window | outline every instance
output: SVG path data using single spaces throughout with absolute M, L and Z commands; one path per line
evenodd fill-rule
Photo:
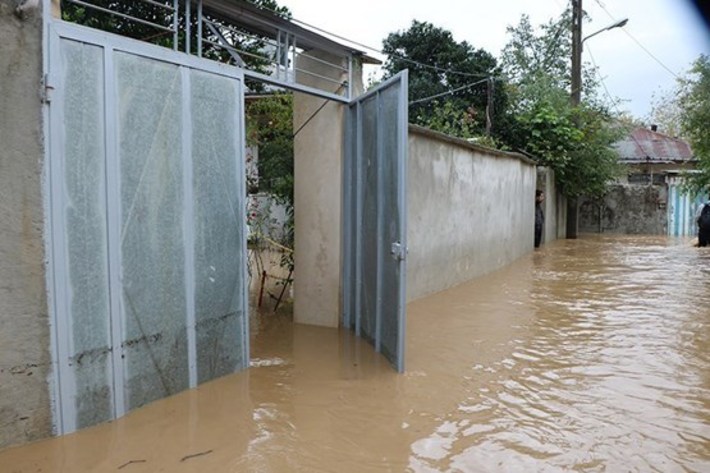
M 637 173 L 633 174 L 628 174 L 628 180 L 629 184 L 647 185 L 651 183 L 651 175 L 646 173 Z

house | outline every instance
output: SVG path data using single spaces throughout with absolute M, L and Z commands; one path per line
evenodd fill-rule
M 701 201 L 703 196 L 691 196 L 683 191 L 683 174 L 694 169 L 696 162 L 689 144 L 680 138 L 668 136 L 658 131 L 657 126 L 653 125 L 649 128 L 636 128 L 625 138 L 614 145 L 619 155 L 619 162 L 624 165 L 626 172 L 611 187 L 602 200 L 587 198 L 580 199 L 580 232 L 595 233 L 639 234 L 681 236 L 695 233 L 692 218 L 697 202 Z

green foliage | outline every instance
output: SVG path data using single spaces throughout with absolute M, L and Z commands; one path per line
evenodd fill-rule
M 683 136 L 689 141 L 695 156 L 698 160 L 698 173 L 689 176 L 690 191 L 710 191 L 710 57 L 703 54 L 697 58 L 687 76 L 679 79 L 679 89 L 680 123 Z
M 466 139 L 475 137 L 480 134 L 480 129 L 473 110 L 457 108 L 452 100 L 443 100 L 441 101 L 433 101 L 433 110 L 427 115 L 417 116 L 414 121 L 428 128 L 450 135 Z
M 293 249 L 294 247 L 295 226 L 294 211 L 293 205 L 291 205 L 286 208 L 287 216 L 284 228 L 284 236 L 282 244 L 289 248 Z M 294 251 L 283 251 L 280 260 L 280 266 L 289 270 L 291 274 L 294 270 L 295 266 L 294 255 Z
M 557 87 L 563 89 L 569 89 L 570 83 L 569 59 L 571 55 L 571 40 L 570 33 L 571 15 L 568 9 L 559 19 L 551 20 L 540 26 L 541 33 L 537 34 L 527 15 L 523 15 L 517 27 L 508 26 L 507 31 L 511 38 L 503 50 L 501 61 L 506 75 L 512 83 L 520 85 L 534 86 L 540 81 L 551 82 Z
M 610 182 L 620 175 L 623 169 L 619 162 L 618 153 L 610 146 L 624 136 L 626 129 L 613 125 L 616 119 L 609 112 L 588 105 L 582 104 L 575 112 L 573 118 L 576 128 L 575 140 L 570 143 L 570 161 L 560 169 L 561 175 L 558 180 L 567 195 L 578 196 L 583 194 L 592 197 L 600 197 L 605 193 Z
M 466 42 L 456 42 L 450 32 L 433 24 L 414 20 L 409 30 L 390 33 L 383 42 L 383 51 L 388 57 L 384 66 L 386 79 L 405 69 L 409 69 L 409 102 L 460 88 L 464 88 L 439 100 L 410 104 L 410 122 L 462 137 L 472 133 L 483 134 L 486 122 L 487 84 L 484 78 L 500 74 L 496 59 L 483 49 L 477 49 Z M 503 88 L 496 88 L 494 94 L 494 109 L 502 109 L 506 103 Z M 481 84 L 464 87 L 484 79 Z
M 682 135 L 681 126 L 681 110 L 678 98 L 678 89 L 668 90 L 654 94 L 652 101 L 652 108 L 650 113 L 646 119 L 648 123 L 657 125 L 660 132 L 669 136 L 678 137 Z
M 286 219 L 283 230 L 283 238 L 278 243 L 288 248 L 294 248 L 294 172 L 293 127 L 293 95 L 289 93 L 282 93 L 268 96 L 250 98 L 246 103 L 246 132 L 248 145 L 258 145 L 258 188 L 251 188 L 250 192 L 264 192 L 273 196 L 276 201 L 286 206 Z M 257 238 L 260 233 L 269 234 L 262 229 L 264 221 L 269 225 L 274 225 L 270 220 L 270 208 L 250 210 L 251 225 Z M 294 262 L 293 251 L 283 251 L 280 260 L 280 266 L 293 272 Z
M 595 198 L 605 193 L 607 184 L 620 172 L 618 157 L 610 146 L 622 137 L 625 129 L 617 124 L 616 118 L 597 96 L 593 71 L 587 71 L 583 85 L 583 102 L 577 107 L 572 106 L 570 100 L 570 67 L 569 13 L 542 26 L 537 34 L 527 16 L 523 16 L 518 26 L 508 28 L 511 38 L 503 53 L 502 63 L 506 74 L 510 79 L 508 90 L 510 105 L 499 119 L 499 136 L 513 149 L 529 153 L 542 164 L 554 170 L 558 187 L 568 196 L 588 195 Z
M 275 196 L 278 201 L 293 206 L 294 167 L 293 136 L 293 95 L 285 93 L 250 99 L 246 103 L 247 126 L 247 142 L 251 145 L 257 145 L 259 149 L 258 167 L 259 171 L 259 191 L 267 192 Z
M 110 32 L 131 38 L 149 42 L 166 47 L 173 47 L 174 38 L 172 33 L 149 25 L 91 8 L 86 7 L 62 0 L 60 4 L 62 17 L 63 20 Z M 157 5 L 137 1 L 131 2 L 124 2 L 108 0 L 96 0 L 88 3 L 96 6 L 166 27 L 172 27 L 172 14 L 167 10 Z

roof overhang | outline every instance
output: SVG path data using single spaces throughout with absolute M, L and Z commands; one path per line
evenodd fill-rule
M 289 20 L 269 11 L 240 0 L 202 0 L 203 11 L 213 17 L 238 26 L 254 34 L 274 38 L 280 33 L 286 32 L 294 35 L 297 39 L 299 47 L 305 50 L 319 50 L 342 56 L 352 55 L 361 58 L 363 63 L 372 64 L 381 64 L 382 62 L 375 58 L 366 55 L 363 51 L 353 48 L 310 30 L 297 25 Z

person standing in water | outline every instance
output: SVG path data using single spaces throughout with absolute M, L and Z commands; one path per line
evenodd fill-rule
M 536 249 L 540 246 L 542 239 L 542 233 L 544 226 L 544 214 L 543 210 L 542 205 L 544 201 L 544 192 L 540 190 L 536 190 L 535 203 L 535 222 L 534 245 Z
M 705 247 L 710 245 L 710 200 L 700 204 L 696 213 L 696 220 L 698 227 L 698 247 Z

